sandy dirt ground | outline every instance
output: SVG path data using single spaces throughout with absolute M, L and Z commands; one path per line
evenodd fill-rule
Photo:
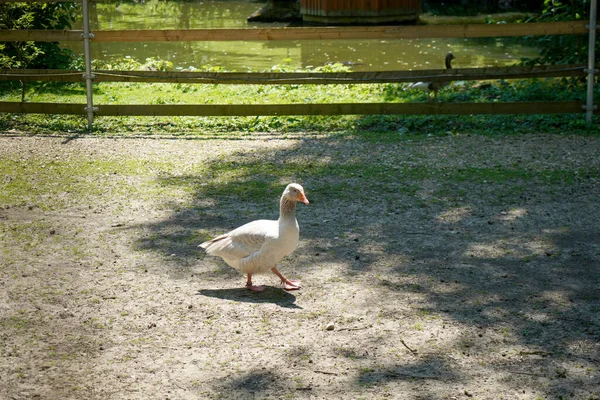
M 285 135 L 258 134 L 234 138 L 183 139 L 0 136 L 0 314 L 0 399 L 441 399 L 600 399 L 600 137 L 549 135 L 492 137 L 469 135 L 415 139 L 305 134 Z M 312 204 L 298 206 L 301 246 L 277 267 L 286 275 L 304 282 L 301 291 L 285 292 L 274 275 L 256 276 L 255 283 L 269 286 L 262 294 L 244 289 L 245 276 L 196 247 L 200 242 L 256 218 L 277 218 L 280 192 L 291 181 L 302 183 Z

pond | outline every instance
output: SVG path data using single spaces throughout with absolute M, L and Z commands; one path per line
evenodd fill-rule
M 151 57 L 172 62 L 175 69 L 200 68 L 204 66 L 219 66 L 230 71 L 264 71 L 278 65 L 285 65 L 295 69 L 315 67 L 333 63 L 342 63 L 350 66 L 355 71 L 407 70 L 442 68 L 445 52 L 452 51 L 456 57 L 453 67 L 487 67 L 513 65 L 523 57 L 535 57 L 539 54 L 536 48 L 524 45 L 513 38 L 484 38 L 480 39 L 431 39 L 367 40 L 300 41 L 174 42 L 124 43 L 92 43 L 92 57 L 109 61 L 119 58 L 130 57 L 142 62 Z M 265 3 L 252 0 L 204 0 L 195 2 L 151 1 L 138 3 L 94 3 L 90 4 L 91 30 L 235 28 L 260 27 L 283 27 L 285 23 L 247 23 L 248 16 L 263 7 Z M 79 53 L 83 53 L 83 44 L 71 43 L 65 45 Z M 79 23 L 74 29 L 82 29 Z

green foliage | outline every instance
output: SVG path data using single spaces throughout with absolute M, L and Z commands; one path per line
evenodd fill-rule
M 456 134 L 467 131 L 493 134 L 547 132 L 557 129 L 582 133 L 597 133 L 598 127 L 586 123 L 582 115 L 513 115 L 435 116 L 391 115 L 344 116 L 205 117 L 99 117 L 95 119 L 95 131 L 100 134 L 189 135 L 204 134 L 221 135 L 239 131 L 241 135 L 256 132 L 277 132 L 318 131 L 341 132 L 372 132 L 378 141 L 385 140 L 377 131 L 413 138 L 421 136 Z M 349 84 L 327 85 L 291 84 L 271 85 L 227 85 L 184 83 L 171 84 L 161 83 L 125 83 L 107 82 L 94 85 L 95 104 L 101 107 L 105 104 L 296 104 L 304 103 L 321 104 L 329 103 L 427 102 L 425 94 L 417 90 L 407 90 L 406 84 Z M 438 98 L 443 102 L 486 102 L 553 101 L 583 101 L 587 89 L 583 84 L 565 79 L 533 79 L 489 82 L 485 84 L 476 84 L 469 82 L 456 82 L 440 91 Z M 85 120 L 78 116 L 50 116 L 2 114 L 0 118 L 0 130 L 16 130 L 38 133 L 85 131 Z M 26 93 L 29 100 L 34 102 L 85 103 L 85 86 L 80 83 L 31 83 Z M 172 70 L 172 64 L 152 58 L 141 61 L 126 57 L 112 62 L 95 62 L 94 69 L 113 70 Z M 18 101 L 18 89 L 13 83 L 0 83 L 0 101 Z M 339 72 L 349 71 L 348 67 L 339 63 L 304 70 L 308 72 Z M 268 71 L 297 71 L 284 60 Z M 205 65 L 198 70 L 226 72 L 224 67 Z M 600 88 L 596 88 L 596 97 L 600 98 Z
M 588 51 L 588 39 L 587 35 L 553 35 L 549 36 L 528 37 L 524 39 L 532 45 L 541 49 L 539 57 L 531 59 L 527 58 L 522 60 L 523 65 L 569 64 L 582 64 L 587 61 Z M 532 18 L 525 22 L 551 22 L 583 20 L 589 17 L 589 1 L 585 0 L 545 0 L 543 11 L 540 15 Z M 600 45 L 596 41 L 596 56 L 600 49 Z
M 173 63 L 169 61 L 161 60 L 154 58 L 155 57 L 146 58 L 145 62 L 143 63 L 127 55 L 126 57 L 108 61 L 96 59 L 92 60 L 92 69 L 96 70 L 131 71 L 140 70 L 163 71 L 167 71 L 173 69 Z M 77 64 L 83 66 L 84 59 L 78 58 L 76 62 Z
M 482 13 L 493 13 L 502 11 L 498 0 L 472 0 L 468 1 L 462 0 L 429 0 L 423 2 L 423 11 L 434 15 L 457 16 L 471 16 L 478 15 Z M 513 3 L 511 10 L 534 12 L 538 12 L 541 0 L 520 0 Z
M 4 30 L 33 29 L 70 29 L 78 8 L 75 3 L 0 3 L 0 29 Z M 63 68 L 67 67 L 72 57 L 72 52 L 61 48 L 56 42 L 8 42 L 0 45 L 0 68 Z
M 584 115 L 566 115 L 468 115 L 464 116 L 442 115 L 435 116 L 401 115 L 230 117 L 100 117 L 95 119 L 95 133 L 105 135 L 141 134 L 148 135 L 229 135 L 233 132 L 243 135 L 255 132 L 338 132 L 342 134 L 361 132 L 380 142 L 399 137 L 414 139 L 436 135 L 460 134 L 466 132 L 475 132 L 492 135 L 520 134 L 561 131 L 573 133 L 597 134 L 599 127 L 594 124 L 586 124 Z M 98 106 L 105 104 L 250 104 L 362 102 L 427 102 L 424 92 L 406 90 L 403 84 L 325 85 L 222 85 L 190 84 L 103 83 L 95 86 L 94 96 Z M 568 101 L 585 99 L 585 86 L 563 79 L 499 81 L 489 85 L 455 84 L 439 92 L 440 101 L 455 102 Z M 0 114 L 0 130 L 13 130 L 46 134 L 85 131 L 85 119 L 78 116 L 53 116 Z M 59 84 L 37 83 L 29 88 L 28 96 L 31 101 L 85 103 L 85 90 L 81 84 Z M 0 101 L 14 101 L 18 99 L 17 89 L 11 89 L 5 84 L 0 84 Z
M 472 16 L 477 15 L 481 12 L 481 8 L 479 4 L 463 4 L 462 2 L 452 1 L 427 1 L 423 7 L 423 11 L 438 16 Z

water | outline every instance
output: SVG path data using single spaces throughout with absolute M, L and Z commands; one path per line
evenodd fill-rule
M 481 39 L 347 40 L 323 41 L 308 41 L 188 42 L 110 43 L 92 43 L 92 57 L 108 61 L 129 56 L 143 63 L 149 57 L 170 61 L 176 69 L 199 68 L 203 66 L 220 66 L 230 71 L 265 71 L 277 65 L 285 65 L 297 69 L 320 66 L 337 62 L 349 65 L 355 71 L 410 70 L 444 68 L 443 61 L 446 52 L 451 51 L 457 56 L 452 65 L 456 68 L 504 66 L 513 65 L 523 57 L 535 57 L 539 54 L 536 48 L 521 45 L 511 38 L 487 38 Z M 172 2 L 151 0 L 145 3 L 91 3 L 91 30 L 232 28 L 263 27 L 280 27 L 286 24 L 248 23 L 246 18 L 265 4 L 251 0 L 206 0 L 195 2 Z M 83 44 L 71 42 L 64 44 L 79 53 L 83 53 Z

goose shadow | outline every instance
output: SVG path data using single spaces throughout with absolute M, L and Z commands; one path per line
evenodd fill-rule
M 226 300 L 253 303 L 257 304 L 266 303 L 275 304 L 283 308 L 300 309 L 303 308 L 295 304 L 296 296 L 282 289 L 267 286 L 263 292 L 252 292 L 245 288 L 213 289 L 202 289 L 198 291 L 197 295 L 211 297 Z

